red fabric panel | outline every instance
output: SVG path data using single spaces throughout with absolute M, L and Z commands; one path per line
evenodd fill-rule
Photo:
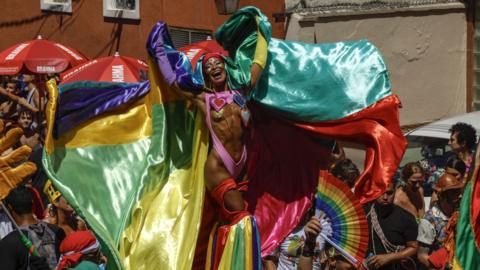
M 361 199 L 362 203 L 370 201 L 382 194 L 390 182 L 402 158 L 406 145 L 406 141 L 399 126 L 398 111 L 400 103 L 396 96 L 391 95 L 363 110 L 347 117 L 338 120 L 315 123 L 295 123 L 286 121 L 276 117 L 267 110 L 259 108 L 252 108 L 253 124 L 251 140 L 248 146 L 249 159 L 248 163 L 249 187 L 245 197 L 249 205 L 249 211 L 253 213 L 256 218 L 259 229 L 263 256 L 269 255 L 294 228 L 312 205 L 311 201 L 318 181 L 319 169 L 325 168 L 329 159 L 330 149 L 321 143 L 316 137 L 326 137 L 363 144 L 366 148 L 366 156 L 365 169 L 355 187 L 355 192 Z
M 341 140 L 362 144 L 366 147 L 366 155 L 364 172 L 361 175 L 355 186 L 355 194 L 361 198 L 361 202 L 365 203 L 375 199 L 383 193 L 394 175 L 403 156 L 407 143 L 400 128 L 398 110 L 400 103 L 398 99 L 395 95 L 391 95 L 374 104 L 361 111 L 347 117 L 334 121 L 330 121 L 313 124 L 296 124 L 300 127 L 317 133 L 320 135 L 334 138 Z

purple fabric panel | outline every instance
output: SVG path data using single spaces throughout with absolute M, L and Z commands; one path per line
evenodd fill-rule
M 178 51 L 174 48 L 169 34 L 167 25 L 163 22 L 157 22 L 157 23 L 152 30 L 147 41 L 147 50 L 150 56 L 155 60 L 162 75 L 167 83 L 171 85 L 176 81 L 181 89 L 190 91 L 197 92 L 203 89 L 204 81 L 201 72 L 193 72 L 193 70 L 190 62 L 186 55 L 182 52 Z
M 147 43 L 147 49 L 150 55 L 154 58 L 157 63 L 161 73 L 168 84 L 171 85 L 175 81 L 176 77 L 175 72 L 172 67 L 168 57 L 167 52 L 164 47 L 164 44 L 172 45 L 168 31 L 167 25 L 163 22 L 158 22 L 153 28 L 148 38 Z
M 149 81 L 133 84 L 114 84 L 105 88 L 93 87 L 97 84 L 91 82 L 88 87 L 72 89 L 61 94 L 58 101 L 56 116 L 54 135 L 56 138 L 67 131 L 92 118 L 119 107 L 120 106 L 136 100 L 142 97 L 148 93 L 150 89 L 150 85 Z M 102 85 L 100 82 L 98 86 Z

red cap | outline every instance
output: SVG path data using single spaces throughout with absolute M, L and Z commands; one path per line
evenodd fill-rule
M 202 61 L 202 68 L 205 69 L 205 66 L 207 62 L 210 58 L 216 58 L 220 60 L 223 64 L 225 62 L 222 56 L 222 54 L 221 54 L 217 52 L 213 53 L 209 53 L 205 54 L 205 55 Z

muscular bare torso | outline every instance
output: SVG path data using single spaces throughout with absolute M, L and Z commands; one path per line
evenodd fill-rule
M 242 122 L 241 108 L 234 102 L 225 106 L 221 111 L 217 112 L 212 109 L 210 112 L 210 118 L 213 131 L 234 161 L 239 161 L 242 155 L 244 142 L 243 139 L 245 131 L 245 128 Z M 212 147 L 205 164 L 205 175 L 207 188 L 210 189 L 216 186 L 225 179 L 232 177 L 226 168 L 221 158 L 215 149 Z M 205 108 L 204 103 L 202 107 Z

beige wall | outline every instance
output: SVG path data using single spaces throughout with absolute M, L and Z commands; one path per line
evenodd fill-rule
M 402 12 L 398 13 L 373 14 L 338 16 L 318 16 L 294 14 L 291 18 L 285 39 L 324 43 L 346 40 L 368 39 L 379 48 L 383 55 L 390 72 L 393 92 L 400 96 L 403 106 L 400 115 L 402 125 L 406 125 L 430 121 L 448 116 L 466 112 L 466 19 L 464 10 L 458 7 L 454 9 L 440 9 Z

